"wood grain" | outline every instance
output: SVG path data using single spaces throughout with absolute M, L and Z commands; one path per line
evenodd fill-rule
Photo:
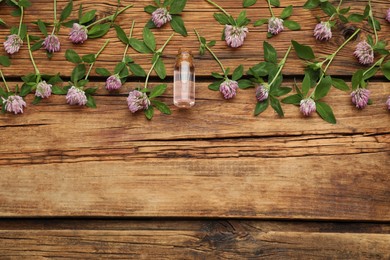
M 152 259 L 287 259 L 300 259 L 304 258 L 317 259 L 329 258 L 334 259 L 386 259 L 390 257 L 390 237 L 388 225 L 315 223 L 294 223 L 226 220 L 222 221 L 129 221 L 125 220 L 117 221 L 83 221 L 55 220 L 51 222 L 43 221 L 2 221 L 0 232 L 0 252 L 2 257 L 14 259 L 35 258 L 67 258 Z
M 218 40 L 214 50 L 225 65 L 233 69 L 240 64 L 244 65 L 246 69 L 263 60 L 262 41 L 267 40 L 276 47 L 281 58 L 290 44 L 292 38 L 302 43 L 311 45 L 319 56 L 331 54 L 344 41 L 343 28 L 335 28 L 332 40 L 328 43 L 316 42 L 312 35 L 317 15 L 325 21 L 326 17 L 320 10 L 309 11 L 301 8 L 305 1 L 282 1 L 282 7 L 292 4 L 295 8 L 291 19 L 298 21 L 302 27 L 301 31 L 286 31 L 271 39 L 266 39 L 266 26 L 254 27 L 252 22 L 249 26 L 250 31 L 244 46 L 238 49 L 229 49 L 220 38 L 223 27 L 216 22 L 212 16 L 217 10 L 205 1 L 199 0 L 188 1 L 187 7 L 182 15 L 189 33 L 188 38 L 176 35 L 168 46 L 164 54 L 168 75 L 172 75 L 175 56 L 179 47 L 186 47 L 194 52 L 198 76 L 208 76 L 211 72 L 220 70 L 216 62 L 212 60 L 211 54 L 200 57 L 197 52 L 199 45 L 192 29 L 196 28 L 209 40 Z M 81 54 L 96 53 L 103 43 L 105 39 L 89 40 L 83 45 L 72 45 L 67 38 L 69 28 L 62 28 L 60 35 L 62 50 L 49 61 L 42 50 L 34 53 L 38 66 L 43 73 L 52 74 L 59 72 L 68 77 L 73 67 L 71 63 L 65 61 L 64 54 L 66 49 L 72 48 Z M 344 49 L 340 53 L 328 71 L 333 75 L 345 75 L 349 76 L 356 70 L 361 67 L 352 55 L 357 41 L 363 39 L 369 31 L 367 24 L 362 24 L 363 31 L 358 40 L 352 42 Z M 121 15 L 117 21 L 127 32 L 130 28 L 132 20 L 137 20 L 134 36 L 139 39 L 142 34 L 142 28 L 150 16 L 143 11 L 143 7 L 152 3 L 154 1 L 140 1 L 132 2 L 124 1 L 123 5 L 133 3 L 134 7 Z M 95 66 L 106 67 L 112 71 L 117 63 L 121 60 L 124 46 L 116 37 L 116 31 L 112 29 L 105 38 L 111 38 L 111 43 L 101 56 Z M 40 18 L 49 22 L 52 18 L 52 6 L 43 0 L 34 0 L 33 6 L 26 11 L 25 22 L 29 24 L 30 33 L 34 35 L 41 35 L 36 26 L 30 23 Z M 33 72 L 25 44 L 22 48 L 21 52 L 13 56 L 13 67 L 3 69 L 7 76 L 19 77 L 28 71 Z M 386 1 L 377 0 L 373 2 L 375 16 L 382 24 L 381 39 L 388 39 L 390 28 L 384 20 L 384 12 L 388 7 Z M 115 2 L 110 3 L 106 1 L 99 0 L 92 3 L 83 2 L 84 10 L 98 9 L 98 18 L 111 14 L 115 9 Z M 261 18 L 269 18 L 269 12 L 265 1 L 258 1 L 256 5 L 247 9 L 248 17 L 254 21 Z M 295 54 L 291 54 L 284 71 L 285 75 L 303 75 L 303 63 L 297 58 Z M 229 12 L 236 17 L 241 9 L 241 1 L 230 0 L 219 2 Z M 138 54 L 133 50 L 129 50 L 129 54 L 146 70 L 150 67 L 150 55 Z M 12 9 L 2 5 L 0 15 L 8 24 L 14 26 L 18 24 L 18 19 L 9 15 Z M 162 45 L 172 32 L 168 25 L 159 30 L 155 30 L 158 45 Z M 367 1 L 346 1 L 344 6 L 352 6 L 352 11 L 361 13 Z M 2 39 L 8 35 L 8 29 L 0 29 L 0 38 Z M 65 5 L 67 1 L 58 0 L 59 11 Z M 82 1 L 73 1 L 76 10 Z M 282 8 L 275 8 L 275 13 L 280 15 Z M 72 17 L 76 17 L 78 11 L 75 11 Z M 5 53 L 1 47 L 0 55 Z

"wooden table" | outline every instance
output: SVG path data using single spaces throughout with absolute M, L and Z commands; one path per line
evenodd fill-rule
M 143 114 L 130 114 L 126 102 L 127 93 L 143 82 L 143 78 L 130 78 L 118 94 L 109 94 L 103 89 L 105 78 L 92 74 L 93 85 L 100 87 L 96 97 L 98 109 L 67 106 L 64 96 L 53 96 L 36 106 L 31 104 L 33 95 L 27 97 L 28 106 L 23 115 L 0 114 L 0 254 L 2 259 L 62 258 L 209 259 L 216 258 L 237 259 L 241 258 L 300 259 L 390 259 L 390 253 L 390 119 L 384 104 L 390 92 L 390 84 L 381 74 L 370 83 L 373 105 L 360 111 L 353 107 L 348 93 L 332 89 L 331 96 L 325 99 L 333 108 L 338 121 L 336 125 L 328 124 L 315 115 L 304 119 L 296 106 L 284 105 L 285 118 L 280 118 L 270 109 L 257 118 L 252 115 L 255 104 L 254 89 L 241 90 L 232 101 L 224 101 L 219 93 L 208 90 L 211 71 L 220 71 L 210 54 L 199 56 L 194 27 L 209 40 L 216 39 L 218 44 L 213 48 L 224 64 L 232 68 L 242 63 L 246 69 L 263 60 L 262 42 L 266 39 L 266 27 L 249 26 L 250 32 L 243 47 L 236 50 L 229 49 L 220 39 L 222 27 L 213 18 L 214 8 L 202 0 L 189 0 L 183 16 L 190 35 L 186 38 L 176 35 L 166 49 L 164 56 L 168 72 L 168 91 L 163 97 L 174 113 L 168 116 L 157 113 L 152 121 L 146 120 Z M 316 42 L 312 36 L 316 15 L 326 19 L 322 12 L 302 9 L 303 1 L 283 0 L 281 6 L 295 5 L 293 18 L 301 23 L 302 31 L 287 31 L 269 40 L 278 51 L 280 59 L 292 39 L 312 46 L 318 55 L 330 55 L 345 39 L 337 28 L 330 43 Z M 187 47 L 194 52 L 197 77 L 196 106 L 187 111 L 176 109 L 172 103 L 172 75 L 175 56 L 179 47 Z M 68 28 L 62 28 L 60 34 L 62 50 L 49 61 L 42 50 L 33 52 L 42 74 L 59 72 L 68 81 L 73 65 L 64 59 L 65 49 L 73 48 L 81 54 L 96 53 L 105 39 L 89 40 L 82 45 L 74 46 L 67 40 Z M 134 37 L 141 38 L 142 28 L 149 17 L 142 9 L 154 1 L 133 1 L 134 7 L 118 17 L 117 23 L 127 32 L 135 18 Z M 350 81 L 352 73 L 361 67 L 352 55 L 356 41 L 343 48 L 328 72 Z M 11 85 L 20 84 L 20 76 L 33 72 L 26 45 L 12 59 L 12 67 L 2 69 Z M 114 29 L 104 37 L 112 39 L 95 66 L 112 70 L 121 57 L 124 46 L 116 37 Z M 38 28 L 30 23 L 40 18 L 49 22 L 52 18 L 52 1 L 34 0 L 32 7 L 27 9 L 25 19 L 31 34 L 39 35 Z M 287 84 L 302 80 L 303 63 L 292 53 L 283 71 Z M 75 9 L 83 2 L 84 10 L 97 9 L 99 18 L 111 14 L 117 1 L 74 1 Z M 380 37 L 389 39 L 390 25 L 384 23 L 383 14 L 390 7 L 387 1 L 375 0 L 373 4 L 376 17 L 383 23 Z M 246 11 L 252 21 L 269 16 L 265 1 L 260 1 Z M 146 70 L 150 67 L 150 56 L 129 50 L 128 54 Z M 8 15 L 13 10 L 1 3 L 0 15 L 9 25 L 17 25 L 19 19 Z M 241 1 L 218 1 L 235 17 L 241 10 Z M 167 26 L 156 32 L 159 47 L 173 31 Z M 346 1 L 345 6 L 352 5 L 352 10 L 361 12 L 367 1 Z M 0 39 L 8 35 L 8 29 L 1 28 Z M 61 10 L 68 1 L 58 0 L 58 5 Z M 161 82 L 153 75 L 151 86 Z M 360 37 L 369 32 L 366 23 Z

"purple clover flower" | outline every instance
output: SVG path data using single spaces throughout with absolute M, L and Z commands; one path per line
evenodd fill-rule
M 324 40 L 327 41 L 331 39 L 332 38 L 332 34 L 331 27 L 329 22 L 321 22 L 316 25 L 314 31 L 314 35 L 317 40 L 324 41 Z
M 68 91 L 66 97 L 67 103 L 71 105 L 77 105 L 82 106 L 86 105 L 87 101 L 87 98 L 84 91 L 74 86 L 72 86 Z
M 48 98 L 52 93 L 52 85 L 47 83 L 45 82 L 47 81 L 42 81 L 38 83 L 37 86 L 35 94 L 36 97 L 44 98 Z
M 116 73 L 115 75 L 111 75 L 111 76 L 107 78 L 105 86 L 108 91 L 116 90 L 122 87 L 122 83 L 118 75 Z
M 225 34 L 225 40 L 228 46 L 235 48 L 237 48 L 243 45 L 245 39 L 248 32 L 248 28 L 229 25 L 227 25 L 229 24 L 225 25 L 224 36 Z
M 166 23 L 172 20 L 172 18 L 167 9 L 165 8 L 157 8 L 152 14 L 152 20 L 156 27 L 160 28 L 161 27 Z
M 86 27 L 77 23 L 74 23 L 71 31 L 69 34 L 69 38 L 74 44 L 82 43 L 88 39 L 88 31 Z
M 133 113 L 137 112 L 139 110 L 144 110 L 148 109 L 150 105 L 150 101 L 146 94 L 147 93 L 143 93 L 137 90 L 134 90 L 130 92 L 128 98 L 127 97 L 128 106 L 129 110 Z
M 223 95 L 225 99 L 230 99 L 236 96 L 236 94 L 238 87 L 238 83 L 235 81 L 228 79 L 221 83 L 219 89 L 220 91 Z
M 55 35 L 52 34 L 47 36 L 42 44 L 47 51 L 51 53 L 60 51 L 60 43 L 59 38 Z
M 363 88 L 358 88 L 358 89 L 352 92 L 351 94 L 351 98 L 352 102 L 357 108 L 362 109 L 366 107 L 367 106 L 370 95 L 371 92 L 367 89 Z
M 9 54 L 11 54 L 11 55 L 18 52 L 23 43 L 23 42 L 20 36 L 16 34 L 13 34 L 8 36 L 6 41 L 3 43 L 5 51 Z
M 300 111 L 304 116 L 308 116 L 314 112 L 316 111 L 316 105 L 313 99 L 309 98 L 307 98 L 302 100 L 301 99 L 300 106 Z
M 374 53 L 373 49 L 370 44 L 369 44 L 364 40 L 357 44 L 354 54 L 357 58 L 359 62 L 360 63 L 364 65 L 369 65 L 373 63 L 374 59 Z
M 283 23 L 284 23 L 283 19 L 278 18 L 274 17 L 271 17 L 268 21 L 268 32 L 274 35 L 276 35 L 283 31 L 284 29 Z
M 257 86 L 256 91 L 256 97 L 259 102 L 261 102 L 267 99 L 269 95 L 269 89 L 265 86 L 262 84 L 261 84 Z
M 388 96 L 388 98 L 386 102 L 387 108 L 389 111 L 390 109 L 390 96 Z M 390 9 L 389 8 L 389 10 L 390 10 Z
M 16 114 L 23 113 L 23 107 L 26 107 L 26 103 L 23 99 L 23 98 L 17 95 L 12 95 L 5 99 L 2 97 L 3 102 L 5 105 L 5 109 L 9 112 Z
M 387 11 L 386 16 L 386 18 L 385 18 L 390 24 L 390 7 Z

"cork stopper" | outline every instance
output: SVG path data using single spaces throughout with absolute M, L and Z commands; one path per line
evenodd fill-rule
M 176 63 L 178 65 L 183 61 L 188 61 L 192 66 L 193 60 L 192 52 L 188 49 L 184 48 L 179 48 L 177 56 Z

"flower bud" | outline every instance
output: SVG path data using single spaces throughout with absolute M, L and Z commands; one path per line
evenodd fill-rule
M 368 44 L 365 40 L 358 43 L 354 52 L 354 54 L 358 59 L 359 63 L 363 64 L 364 65 L 369 65 L 373 63 L 374 59 L 374 53 L 373 49 L 370 44 Z
M 71 31 L 69 35 L 69 39 L 75 44 L 82 43 L 88 39 L 88 31 L 86 27 L 77 23 L 74 23 Z
M 15 34 L 13 34 L 8 36 L 6 41 L 3 44 L 6 52 L 11 55 L 18 52 L 23 43 L 23 42 L 19 35 Z
M 17 95 L 12 95 L 5 99 L 2 97 L 3 102 L 7 111 L 16 114 L 23 113 L 23 107 L 26 107 L 26 104 L 22 97 L 21 97 Z
M 267 99 L 269 95 L 269 89 L 265 86 L 262 84 L 261 84 L 257 86 L 256 91 L 256 97 L 259 102 L 261 102 Z
M 45 82 L 47 81 L 42 81 L 38 83 L 37 86 L 35 94 L 35 96 L 43 98 L 46 98 L 50 96 L 52 92 L 52 85 L 47 83 Z
M 352 102 L 357 108 L 362 109 L 367 106 L 370 94 L 370 92 L 368 89 L 362 88 L 358 88 L 358 89 L 352 92 L 351 94 L 351 98 Z
M 314 112 L 316 111 L 316 105 L 314 100 L 310 98 L 306 98 L 306 99 L 301 100 L 300 105 L 300 111 L 304 116 L 308 116 Z
M 116 90 L 122 87 L 122 83 L 118 75 L 114 74 L 116 75 L 111 75 L 111 76 L 107 78 L 105 88 L 109 91 Z
M 77 105 L 82 106 L 86 105 L 87 101 L 87 98 L 84 91 L 74 86 L 72 86 L 68 91 L 67 95 L 66 96 L 67 103 L 71 105 Z
M 238 83 L 235 81 L 228 79 L 226 80 L 220 84 L 220 88 L 219 89 L 220 91 L 223 95 L 225 99 L 230 99 L 236 96 L 236 94 L 238 87 Z
M 314 31 L 314 35 L 317 40 L 323 41 L 323 40 L 327 41 L 331 39 L 332 35 L 331 27 L 329 22 L 321 22 L 316 25 Z
M 274 17 L 271 17 L 268 21 L 268 32 L 274 35 L 276 35 L 283 31 L 284 29 L 283 23 L 284 23 L 283 19 L 278 18 Z
M 152 14 L 152 20 L 156 27 L 160 28 L 161 27 L 166 23 L 172 20 L 172 18 L 167 9 L 165 8 L 157 8 Z
M 237 48 L 243 45 L 245 39 L 248 32 L 248 28 L 229 25 L 227 24 L 225 27 L 224 33 L 226 42 L 229 47 Z
M 51 53 L 60 51 L 60 42 L 57 36 L 55 35 L 48 35 L 45 39 L 43 43 L 42 44 L 47 51 Z
M 137 112 L 139 110 L 144 110 L 148 109 L 150 105 L 150 101 L 146 94 L 147 93 L 143 93 L 137 90 L 134 90 L 130 92 L 128 98 L 127 97 L 128 106 L 129 110 L 133 113 Z

